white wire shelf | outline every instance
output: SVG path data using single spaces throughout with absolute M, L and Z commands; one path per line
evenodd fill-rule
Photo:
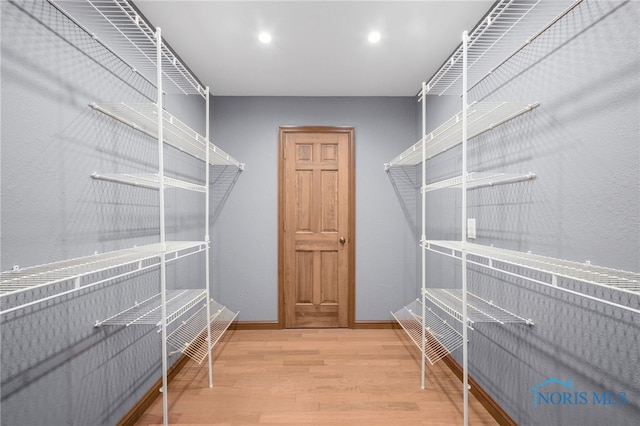
M 519 316 L 504 309 L 498 306 L 492 302 L 481 298 L 471 293 L 467 292 L 467 309 L 468 325 L 472 330 L 474 323 L 493 322 L 501 324 L 510 323 L 524 323 L 528 325 L 533 325 L 533 321 Z M 439 289 L 429 288 L 424 291 L 426 298 L 432 303 L 459 321 L 463 323 L 462 306 L 462 289 Z
M 4 297 L 10 295 L 67 281 L 74 281 L 74 289 L 46 297 L 48 298 L 56 297 L 73 291 L 133 274 L 159 265 L 159 259 L 154 262 L 149 262 L 165 253 L 167 262 L 204 251 L 208 243 L 200 241 L 171 241 L 165 243 L 164 247 L 159 243 L 136 247 L 30 267 L 8 271 L 1 273 L 0 288 L 0 296 Z M 6 313 L 35 303 L 39 303 L 46 299 L 39 299 L 38 300 L 2 311 Z M 98 273 L 102 273 L 113 270 L 113 274 L 106 278 Z M 127 269 L 122 272 L 121 268 Z
M 441 125 L 435 130 L 409 148 L 385 165 L 386 169 L 396 166 L 416 165 L 422 162 L 423 156 L 423 145 L 426 144 L 425 151 L 425 159 L 429 159 L 450 149 L 462 143 L 462 111 Z M 504 102 L 497 103 L 484 102 L 471 104 L 468 109 L 468 139 L 475 137 L 523 114 L 537 107 L 539 103 L 526 103 Z
M 508 58 L 528 44 L 551 25 L 582 1 L 564 0 L 545 1 L 533 0 L 499 0 L 479 25 L 469 35 L 467 57 L 468 65 L 467 69 L 469 87 L 473 86 L 498 67 Z M 462 91 L 462 78 L 463 70 L 462 45 L 460 45 L 427 83 L 427 93 L 437 95 L 450 94 L 459 95 Z
M 564 291 L 570 291 L 560 286 L 557 278 L 565 278 L 633 295 L 640 296 L 640 273 L 620 270 L 592 265 L 588 263 L 583 263 L 553 258 L 545 256 L 470 243 L 466 243 L 467 253 L 483 260 L 466 259 L 469 263 L 499 271 L 507 274 L 549 285 Z M 462 246 L 461 241 L 441 241 L 429 240 L 422 246 L 428 250 L 460 259 Z M 548 274 L 551 278 L 551 284 L 539 281 L 525 275 L 513 271 L 507 265 L 519 267 Z M 589 296 L 572 290 L 570 292 L 606 303 L 613 304 L 605 300 Z M 639 310 L 627 306 L 615 304 L 616 306 L 635 312 L 640 312 Z
M 136 173 L 126 174 L 114 174 L 93 172 L 90 177 L 98 180 L 102 180 L 130 185 L 140 187 L 158 190 L 160 186 L 160 182 L 158 174 L 140 174 Z M 170 188 L 177 188 L 199 192 L 206 192 L 206 186 L 172 178 L 165 176 L 164 181 L 165 185 Z
M 230 165 L 243 169 L 243 165 L 209 141 L 163 109 L 163 134 L 164 142 L 202 161 L 206 161 L 206 143 L 209 143 L 209 164 L 214 165 Z M 152 103 L 136 104 L 115 103 L 99 104 L 92 103 L 91 107 L 154 138 L 158 138 L 158 110 L 157 105 Z
M 158 65 L 156 31 L 137 12 L 127 0 L 87 0 L 80 2 L 76 0 L 47 0 L 67 15 L 72 16 L 78 21 L 99 40 L 103 38 L 114 52 L 125 59 L 135 70 L 151 80 L 155 80 Z M 161 61 L 163 88 L 166 93 L 193 94 L 206 95 L 206 89 L 201 86 L 197 79 L 163 41 L 161 47 Z
M 467 174 L 467 189 L 475 189 L 494 185 L 514 183 L 533 179 L 537 176 L 533 173 L 519 174 L 497 173 L 489 172 L 473 172 Z M 455 177 L 423 186 L 423 192 L 429 192 L 435 190 L 449 188 L 462 188 L 462 176 Z
M 140 303 L 136 303 L 130 308 L 104 320 L 95 322 L 95 327 L 106 326 L 156 325 L 154 326 L 161 326 L 162 317 L 161 306 L 161 295 L 157 294 Z M 188 290 L 168 290 L 166 293 L 167 315 L 166 324 L 170 324 L 206 298 L 206 290 L 202 289 L 190 289 Z
M 235 319 L 239 312 L 235 312 L 231 311 L 212 299 L 209 302 L 210 315 L 209 322 L 211 325 L 211 345 L 207 346 L 207 309 L 206 305 L 185 321 L 167 337 L 167 343 L 176 350 L 172 353 L 183 353 L 195 361 L 200 364 L 206 357 L 228 328 Z
M 422 341 L 423 331 L 426 330 L 425 356 L 428 361 L 432 365 L 463 345 L 462 335 L 429 308 L 425 308 L 425 328 L 423 329 L 422 312 L 423 306 L 421 302 L 417 299 L 396 312 L 391 313 L 417 347 L 422 351 Z

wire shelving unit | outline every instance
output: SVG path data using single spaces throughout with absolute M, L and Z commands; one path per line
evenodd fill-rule
M 437 128 L 385 165 L 386 169 L 396 166 L 402 166 L 417 165 L 423 162 L 423 154 L 426 160 L 462 144 L 463 122 L 462 118 L 463 112 L 459 112 Z M 466 127 L 468 134 L 468 139 L 475 137 L 515 118 L 536 108 L 539 104 L 535 103 L 501 102 L 497 103 L 484 102 L 475 104 L 469 107 L 468 116 L 469 123 Z
M 463 194 L 472 189 L 531 180 L 537 176 L 532 172 L 519 174 L 496 172 L 467 172 L 466 161 L 464 161 L 463 175 L 428 184 L 426 180 L 426 161 L 457 146 L 463 145 L 463 152 L 466 152 L 466 141 L 533 110 L 538 107 L 539 103 L 505 102 L 495 103 L 475 103 L 451 118 L 385 165 L 387 172 L 396 167 L 401 167 L 422 165 L 422 212 L 423 210 L 421 245 L 426 241 L 426 224 L 424 216 L 427 192 L 450 188 L 462 189 Z M 525 319 L 477 296 L 471 294 L 472 304 L 467 300 L 468 294 L 465 282 L 462 290 L 426 289 L 426 260 L 423 249 L 422 301 L 417 306 L 415 300 L 411 305 L 393 314 L 415 343 L 416 337 L 422 333 L 418 327 L 416 332 L 416 318 L 424 319 L 425 336 L 428 335 L 427 329 L 433 327 L 425 322 L 436 314 L 426 307 L 428 301 L 459 321 L 467 324 L 472 330 L 474 322 L 516 323 L 533 324 L 531 320 Z M 438 346 L 438 353 L 443 355 L 439 357 L 427 355 L 429 348 L 425 346 L 423 354 L 431 364 L 464 345 L 467 328 L 463 327 L 460 344 L 445 344 Z M 424 108 L 426 88 L 423 84 L 423 95 L 421 99 Z M 423 113 L 423 134 L 426 127 L 426 114 Z M 471 316 L 463 312 L 468 307 L 472 309 Z M 422 314 L 415 314 L 418 308 L 424 308 Z M 412 317 L 411 326 L 406 324 Z M 425 373 L 423 369 L 423 388 Z M 416 315 L 408 316 L 409 312 Z M 427 338 L 423 343 L 427 345 Z
M 12 312 L 66 294 L 137 273 L 152 268 L 159 267 L 160 258 L 163 253 L 167 262 L 175 260 L 204 251 L 207 243 L 200 241 L 172 241 L 162 245 L 157 243 L 82 257 L 25 268 L 19 268 L 1 273 L 0 290 L 0 296 L 4 297 L 65 282 L 72 282 L 71 289 L 61 290 L 45 297 L 37 298 L 30 302 L 17 305 L 3 310 L 1 314 Z
M 163 42 L 159 47 L 160 55 L 156 41 L 156 29 L 149 24 L 127 0 L 87 0 L 80 2 L 73 0 L 48 0 L 50 3 L 77 22 L 81 22 L 84 29 L 92 34 L 94 38 L 115 52 L 137 72 L 146 77 L 151 81 L 161 80 L 159 85 L 165 93 L 182 94 L 206 96 L 206 89 L 167 44 Z
M 388 173 L 392 168 L 421 165 L 422 171 L 421 199 L 422 231 L 420 240 L 422 259 L 422 301 L 413 302 L 393 315 L 422 351 L 422 387 L 425 387 L 425 361 L 431 361 L 428 355 L 429 316 L 433 313 L 431 305 L 447 313 L 463 324 L 459 344 L 442 346 L 450 352 L 462 346 L 464 425 L 468 425 L 468 331 L 477 322 L 507 323 L 512 322 L 532 325 L 533 322 L 468 292 L 467 274 L 468 262 L 472 263 L 476 260 L 467 258 L 471 246 L 467 241 L 467 191 L 476 188 L 526 181 L 536 178 L 535 173 L 469 172 L 467 162 L 468 140 L 535 109 L 539 103 L 505 102 L 468 104 L 468 91 L 487 77 L 578 5 L 581 1 L 569 1 L 545 2 L 533 0 L 499 0 L 471 32 L 464 32 L 459 46 L 428 81 L 423 84 L 418 98 L 422 105 L 422 138 L 384 166 Z M 461 240 L 456 242 L 458 249 L 456 257 L 461 260 L 462 278 L 461 288 L 455 290 L 426 288 L 426 253 L 428 249 L 425 214 L 427 193 L 446 188 L 461 189 Z M 461 95 L 462 110 L 428 135 L 426 131 L 426 95 Z M 426 161 L 457 146 L 461 146 L 462 170 L 459 176 L 428 184 L 426 180 Z
M 551 1 L 529 0 L 499 0 L 490 11 L 469 34 L 466 43 L 460 45 L 443 64 L 427 83 L 427 93 L 435 95 L 459 95 L 463 90 L 463 73 L 467 81 L 467 87 L 472 88 L 528 45 L 551 26 L 583 1 L 581 0 L 561 0 Z M 463 49 L 466 49 L 466 66 L 463 59 Z
M 157 294 L 139 303 L 135 303 L 132 307 L 125 310 L 102 321 L 96 321 L 95 327 L 108 326 L 154 325 L 161 326 L 162 317 L 161 314 L 161 295 Z M 187 290 L 167 290 L 166 295 L 167 312 L 166 321 L 167 325 L 169 325 L 190 309 L 206 298 L 206 291 L 203 289 L 189 289 Z
M 176 350 L 173 353 L 182 353 L 200 364 L 219 340 L 239 313 L 231 311 L 210 298 L 208 305 L 204 306 L 183 323 L 167 337 L 167 343 Z M 206 331 L 209 324 L 211 332 L 210 344 L 207 344 L 207 335 Z M 209 320 L 207 323 L 207 306 L 209 313 Z
M 526 319 L 496 305 L 493 301 L 484 299 L 468 292 L 467 297 L 468 312 L 467 313 L 467 324 L 472 330 L 475 323 L 492 322 L 501 324 L 512 323 L 524 323 L 528 325 L 533 325 L 532 320 Z M 462 291 L 459 289 L 428 288 L 425 292 L 425 297 L 432 303 L 459 321 L 463 323 L 462 308 Z
M 467 254 L 474 257 L 467 260 L 474 265 L 494 270 L 505 274 L 532 281 L 580 296 L 596 300 L 602 303 L 608 304 L 640 314 L 640 309 L 612 302 L 606 299 L 593 297 L 589 294 L 562 285 L 562 278 L 585 283 L 605 289 L 624 293 L 640 297 L 640 273 L 626 271 L 549 257 L 526 252 L 522 252 L 478 244 L 466 243 Z M 438 241 L 428 240 L 424 246 L 427 250 L 459 259 L 461 258 L 462 246 L 459 241 Z M 549 275 L 545 282 L 538 277 L 514 270 L 512 266 Z
M 432 365 L 463 345 L 462 335 L 445 320 L 438 315 L 429 308 L 425 309 L 424 305 L 418 298 L 408 305 L 395 312 L 392 312 L 392 315 L 408 335 L 412 341 L 420 350 L 424 352 L 426 360 Z
M 52 278 L 45 282 L 76 279 L 83 274 L 89 275 L 97 271 L 126 266 L 126 275 L 150 267 L 158 267 L 160 271 L 160 292 L 149 298 L 104 320 L 96 321 L 95 327 L 112 326 L 153 325 L 159 327 L 162 339 L 163 423 L 168 424 L 167 372 L 168 366 L 168 346 L 180 340 L 178 336 L 187 331 L 195 337 L 178 343 L 187 356 L 189 351 L 196 350 L 198 363 L 208 357 L 209 387 L 213 386 L 211 349 L 238 315 L 210 298 L 210 237 L 209 233 L 210 185 L 210 166 L 227 166 L 236 168 L 239 174 L 245 166 L 209 141 L 209 89 L 201 83 L 162 38 L 160 28 L 153 28 L 137 11 L 128 0 L 88 0 L 81 2 L 66 0 L 48 0 L 50 4 L 144 78 L 156 88 L 156 101 L 151 103 L 90 103 L 92 108 L 157 140 L 158 154 L 158 169 L 151 173 L 94 173 L 90 176 L 97 180 L 157 190 L 159 199 L 159 243 L 145 247 L 149 250 L 134 249 L 116 252 L 108 256 L 95 255 L 76 261 L 65 261 L 45 268 Z M 170 188 L 204 193 L 206 209 L 203 213 L 204 239 L 196 243 L 167 241 L 165 225 L 165 190 Z M 204 282 L 196 289 L 172 290 L 167 287 L 166 264 L 182 257 L 182 250 L 187 250 L 188 254 L 204 253 Z M 205 135 L 199 134 L 163 108 L 164 94 L 200 95 L 204 101 Z M 186 181 L 165 176 L 164 145 L 170 146 L 205 163 L 203 184 Z M 2 275 L 2 289 L 10 284 L 15 286 L 14 270 Z M 190 315 L 169 337 L 168 325 Z M 40 278 L 42 268 L 35 268 L 31 276 Z
M 193 130 L 163 109 L 162 119 L 163 131 L 163 139 L 165 143 L 200 160 L 205 162 L 207 145 L 209 149 L 209 157 L 208 164 L 213 165 L 226 165 L 235 166 L 241 169 L 245 166 L 210 142 L 203 136 Z M 158 108 L 156 104 L 149 103 L 139 104 L 115 103 L 97 104 L 92 102 L 91 107 L 154 138 L 158 139 Z

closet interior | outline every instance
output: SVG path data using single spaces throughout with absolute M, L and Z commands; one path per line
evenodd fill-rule
M 500 247 L 501 242 L 486 238 L 480 244 L 473 241 L 482 238 L 482 229 L 476 229 L 476 219 L 470 216 L 467 192 L 483 188 L 492 191 L 504 191 L 507 185 L 536 185 L 536 171 L 508 172 L 483 168 L 475 171 L 468 164 L 469 142 L 479 136 L 494 132 L 502 126 L 528 114 L 534 114 L 540 103 L 536 100 L 487 102 L 482 99 L 469 102 L 470 91 L 498 72 L 539 37 L 579 7 L 583 1 L 533 2 L 526 0 L 499 0 L 473 31 L 462 33 L 462 43 L 428 82 L 422 84 L 417 99 L 421 103 L 422 135 L 420 140 L 384 165 L 403 207 L 411 206 L 412 191 L 400 187 L 413 184 L 421 202 L 413 204 L 420 219 L 419 238 L 421 272 L 419 297 L 391 314 L 421 352 L 422 358 L 421 387 L 425 388 L 426 362 L 432 365 L 462 347 L 464 425 L 468 424 L 468 398 L 469 344 L 475 324 L 490 323 L 501 325 L 512 323 L 535 327 L 535 318 L 524 317 L 515 309 L 520 303 L 515 299 L 503 305 L 482 294 L 483 285 L 476 285 L 472 293 L 469 287 L 470 272 L 479 271 L 498 280 L 505 276 L 530 282 L 636 314 L 640 313 L 637 301 L 640 294 L 640 273 L 632 272 L 540 255 L 528 250 L 514 250 Z M 459 200 L 454 206 L 459 210 L 445 212 L 459 221 L 455 228 L 456 239 L 440 239 L 428 234 L 428 210 L 442 208 L 429 197 L 437 191 L 454 190 Z M 428 134 L 429 96 L 453 95 L 461 99 L 461 110 Z M 437 157 L 446 153 L 456 159 L 460 174 L 442 179 L 433 179 L 428 170 Z M 432 273 L 427 257 L 429 253 L 453 260 L 457 273 L 449 268 L 447 277 Z M 503 138 L 499 143 L 510 144 L 509 138 Z M 626 302 L 619 303 L 620 293 Z
M 164 425 L 171 423 L 171 374 L 188 360 L 206 367 L 208 387 L 215 388 L 213 349 L 226 350 L 222 339 L 233 324 L 278 332 L 279 289 L 278 250 L 278 126 L 342 126 L 354 129 L 354 230 L 353 314 L 355 328 L 390 328 L 405 346 L 419 354 L 420 388 L 429 388 L 429 368 L 441 361 L 460 365 L 463 425 L 469 424 L 469 400 L 476 384 L 514 421 L 525 424 L 596 424 L 604 419 L 622 423 L 637 416 L 640 285 L 637 222 L 639 216 L 637 118 L 640 61 L 629 54 L 640 42 L 628 37 L 640 17 L 638 5 L 628 0 L 497 0 L 472 30 L 462 32 L 459 45 L 435 73 L 406 96 L 216 96 L 170 46 L 160 27 L 153 27 L 130 0 L 8 0 L 3 3 L 2 271 L 0 278 L 0 318 L 2 354 L 2 424 L 116 424 L 152 392 L 162 398 Z M 537 386 L 549 384 L 599 396 L 585 404 L 551 404 L 538 408 Z M 390 409 L 413 407 L 384 390 Z M 315 265 L 305 272 L 330 281 L 338 278 Z M 312 368 L 325 360 L 294 360 L 291 368 Z M 229 147 L 251 165 L 245 173 L 245 164 L 226 152 Z M 626 392 L 627 398 L 614 412 L 615 396 Z M 342 408 L 349 403 L 332 401 L 320 407 Z M 280 356 L 272 346 L 259 356 Z M 605 393 L 614 399 L 593 408 Z M 279 50 L 275 36 L 270 53 Z M 203 40 L 201 55 L 210 55 Z
M 181 61 L 162 38 L 161 28 L 152 28 L 126 0 L 90 0 L 82 3 L 49 0 L 49 4 L 67 24 L 75 25 L 81 34 L 107 52 L 115 62 L 107 66 L 129 69 L 131 74 L 152 86 L 146 102 L 93 102 L 86 107 L 118 123 L 119 128 L 107 123 L 105 132 L 111 131 L 109 138 L 123 137 L 123 145 L 127 143 L 131 132 L 143 134 L 141 143 L 156 142 L 156 168 L 147 159 L 131 160 L 127 151 L 110 153 L 117 159 L 120 155 L 124 164 L 102 160 L 106 170 L 96 170 L 88 176 L 94 185 L 108 185 L 107 193 L 118 193 L 120 185 L 132 187 L 133 193 L 147 192 L 143 198 L 157 208 L 157 213 L 133 219 L 142 226 L 157 230 L 156 242 L 32 266 L 14 266 L 12 270 L 2 273 L 1 289 L 2 307 L 1 315 L 18 314 L 81 292 L 110 285 L 121 286 L 136 285 L 127 280 L 153 270 L 158 273 L 157 293 L 141 300 L 134 298 L 128 300 L 125 291 L 117 304 L 125 308 L 95 321 L 94 327 L 156 327 L 161 341 L 163 420 L 168 425 L 168 373 L 171 355 L 182 354 L 199 363 L 208 360 L 209 387 L 213 386 L 212 349 L 239 314 L 214 300 L 211 293 L 211 245 L 210 226 L 245 166 L 210 141 L 210 93 Z M 174 240 L 176 224 L 167 224 L 167 215 L 181 215 L 180 206 L 164 201 L 173 191 L 189 193 L 183 199 L 201 198 L 195 202 L 200 208 L 199 225 L 194 226 L 201 238 L 190 240 Z M 172 95 L 197 97 L 205 134 L 198 132 L 165 109 L 165 98 Z M 198 257 L 199 272 L 192 274 L 200 278 L 183 280 L 180 274 L 168 271 L 169 267 L 191 257 Z M 131 163 L 135 164 L 140 171 L 127 170 Z M 123 200 L 116 195 L 110 202 L 117 203 Z M 198 164 L 196 173 L 192 173 L 194 162 Z

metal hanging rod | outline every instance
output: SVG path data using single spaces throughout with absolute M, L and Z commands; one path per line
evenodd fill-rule
M 533 173 L 515 174 L 492 172 L 473 172 L 468 173 L 467 184 L 467 190 L 502 184 L 506 184 L 519 182 L 533 179 L 537 176 Z M 422 191 L 427 192 L 441 189 L 452 188 L 462 188 L 462 176 L 458 176 L 453 178 L 447 179 L 423 186 Z

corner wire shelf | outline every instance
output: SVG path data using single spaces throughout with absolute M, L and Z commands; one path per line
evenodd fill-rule
M 537 176 L 533 173 L 519 174 L 485 172 L 473 172 L 467 174 L 467 189 L 473 189 L 501 184 L 506 184 L 519 182 L 533 179 Z M 449 188 L 462 188 L 462 176 L 455 177 L 423 186 L 423 192 L 429 192 L 435 190 Z
M 557 278 L 564 278 L 589 284 L 611 290 L 626 293 L 640 298 L 640 273 L 620 270 L 592 265 L 588 263 L 582 263 L 522 252 L 470 243 L 466 243 L 467 254 L 484 259 L 481 261 L 467 258 L 468 263 L 498 271 L 505 274 L 532 281 L 580 296 L 628 310 L 636 313 L 640 313 L 639 309 L 613 302 L 561 286 Z M 436 253 L 460 259 L 462 250 L 462 245 L 460 241 L 446 241 L 428 240 L 423 244 L 424 248 Z M 551 282 L 545 282 L 508 269 L 505 265 L 510 265 L 547 274 L 551 277 Z
M 0 273 L 0 298 L 68 281 L 75 281 L 72 289 L 60 292 L 3 310 L 0 314 L 4 314 L 82 289 L 110 281 L 152 268 L 160 266 L 159 261 L 149 263 L 148 261 L 159 257 L 164 253 L 167 257 L 167 262 L 204 251 L 208 243 L 200 241 L 169 241 L 163 245 L 158 243 L 98 254 L 4 272 Z M 99 276 L 88 282 L 82 282 L 82 278 L 113 270 L 114 274 L 107 277 Z M 124 267 L 128 267 L 124 272 L 118 269 Z
M 81 2 L 70 0 L 47 0 L 68 16 L 79 16 L 87 30 L 91 32 L 96 39 L 105 38 L 107 43 L 116 54 L 124 59 L 135 70 L 150 80 L 155 80 L 158 65 L 157 50 L 156 29 L 152 28 L 127 0 L 88 0 Z M 202 97 L 206 97 L 206 90 L 195 77 L 166 44 L 161 42 L 161 51 L 162 87 L 166 93 L 189 94 L 198 94 Z
M 211 298 L 209 302 L 210 316 L 207 322 L 207 307 L 206 305 L 185 321 L 167 337 L 167 344 L 176 349 L 170 354 L 181 353 L 191 358 L 199 364 L 203 361 L 238 315 L 240 313 L 231 311 Z M 208 336 L 207 329 L 207 323 L 211 323 L 211 346 L 207 345 Z
M 167 112 L 163 110 L 163 142 L 172 146 L 202 161 L 206 161 L 206 144 L 209 143 L 209 165 L 228 165 L 237 167 L 242 170 L 244 165 L 207 140 L 178 119 Z M 115 103 L 99 104 L 93 103 L 89 105 L 96 110 L 154 138 L 158 138 L 158 109 L 156 104 L 151 103 L 137 104 Z
M 101 321 L 96 321 L 95 327 L 108 326 L 154 325 L 159 327 L 162 325 L 161 298 L 161 294 L 156 294 L 150 298 L 139 303 L 135 303 L 134 306 L 113 316 Z M 166 325 L 170 324 L 206 298 L 206 289 L 190 289 L 188 290 L 167 290 L 166 295 L 167 312 Z
M 444 123 L 385 165 L 386 170 L 395 166 L 417 165 L 423 161 L 423 145 L 425 145 L 425 156 L 427 160 L 452 148 L 462 143 L 462 111 Z M 489 102 L 481 102 L 470 105 L 468 111 L 468 139 L 475 137 L 536 108 L 539 103 L 531 103 L 501 102 L 497 103 Z
M 470 88 L 483 79 L 516 53 L 525 47 L 552 25 L 578 5 L 583 0 L 559 0 L 551 1 L 529 0 L 499 0 L 493 8 L 469 35 L 468 41 L 467 60 L 468 83 Z M 463 48 L 462 43 L 443 64 L 427 83 L 426 88 L 427 93 L 437 95 L 450 94 L 457 95 L 462 92 L 463 58 Z
M 103 173 L 93 172 L 90 177 L 98 180 L 102 180 L 151 189 L 158 190 L 160 186 L 160 182 L 158 174 L 124 173 L 120 174 L 112 173 Z M 206 192 L 206 186 L 164 176 L 164 180 L 165 186 L 169 188 L 177 188 L 199 192 Z
M 390 312 L 421 352 L 422 350 L 422 340 L 423 332 L 426 330 L 425 357 L 430 364 L 433 365 L 440 360 L 463 345 L 462 335 L 443 319 L 432 311 L 429 307 L 425 307 L 425 311 L 424 330 L 422 317 L 423 305 L 421 301 L 417 299 L 396 312 Z
M 533 321 L 522 317 L 508 311 L 498 306 L 491 301 L 488 301 L 467 291 L 468 325 L 472 330 L 474 323 L 493 322 L 498 323 L 503 325 L 507 323 L 523 323 L 529 325 L 533 325 Z M 447 289 L 429 288 L 424 291 L 426 299 L 462 323 L 463 322 L 462 309 L 462 289 Z

